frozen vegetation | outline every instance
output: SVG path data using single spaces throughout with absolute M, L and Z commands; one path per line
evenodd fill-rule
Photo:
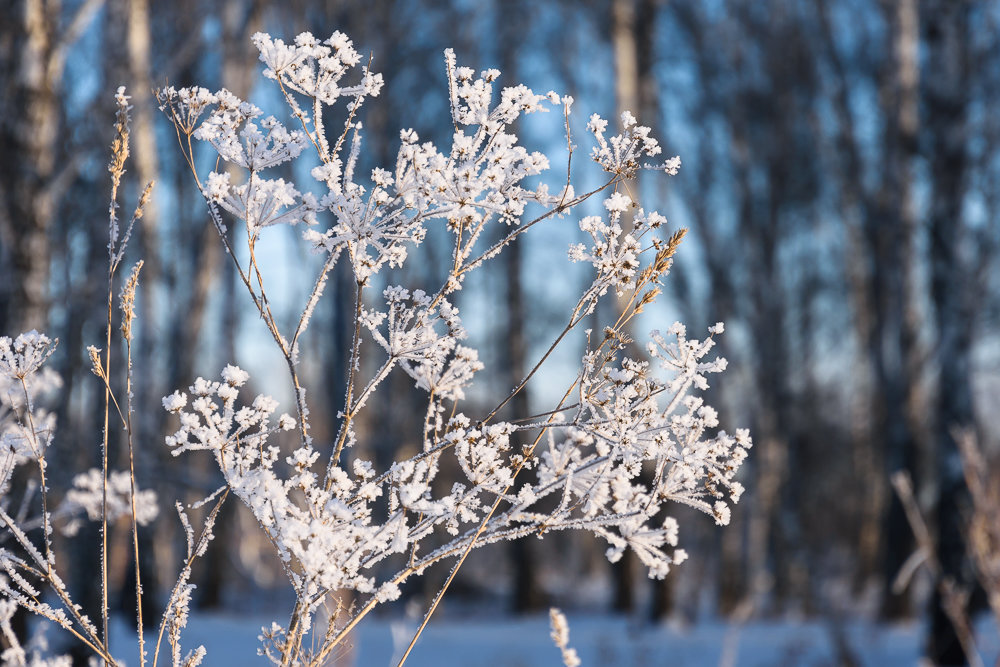
M 57 342 L 36 331 L 0 340 L 0 365 L 4 547 L 0 624 L 11 646 L 3 656 L 6 664 L 60 664 L 18 644 L 9 621 L 17 605 L 69 631 L 100 660 L 133 664 L 222 665 L 239 638 L 260 636 L 259 654 L 280 665 L 320 665 L 355 650 L 362 664 L 379 664 L 391 656 L 367 657 L 377 647 L 361 620 L 400 596 L 400 587 L 439 562 L 451 563 L 451 574 L 414 627 L 393 625 L 394 649 L 404 661 L 466 557 L 476 547 L 568 530 L 587 532 L 607 543 L 606 557 L 614 563 L 629 549 L 655 579 L 664 577 L 687 558 L 671 508 L 691 506 L 725 525 L 744 488 L 734 479 L 752 444 L 747 431 L 719 431 L 716 411 L 699 395 L 727 364 L 712 353 L 721 322 L 700 338 L 678 323 L 633 341 L 634 318 L 657 299 L 684 234 L 636 200 L 627 183 L 645 170 L 676 174 L 679 158 L 656 161 L 661 146 L 628 111 L 614 129 L 595 113 L 588 122 L 590 156 L 604 184 L 580 193 L 567 178 L 545 183 L 549 159 L 520 145 L 514 126 L 527 113 L 554 112 L 572 158 L 576 139 L 570 132 L 571 97 L 514 86 L 497 90 L 499 71 L 462 68 L 451 50 L 444 53 L 453 132 L 450 146 L 440 148 L 404 128 L 394 164 L 361 175 L 362 107 L 380 94 L 384 81 L 339 31 L 324 41 L 302 32 L 291 44 L 259 33 L 252 40 L 286 107 L 277 117 L 225 90 L 163 87 L 157 95 L 247 298 L 286 364 L 283 377 L 255 378 L 257 388 L 290 384 L 294 400 L 284 413 L 273 398 L 249 391 L 249 373 L 230 364 L 162 398 L 173 430 L 160 444 L 177 457 L 211 456 L 226 483 L 197 503 L 184 505 L 136 488 L 135 449 L 133 399 L 132 332 L 142 261 L 122 279 L 119 268 L 151 187 L 147 187 L 128 223 L 118 220 L 118 189 L 129 152 L 129 98 L 119 89 L 108 244 L 108 320 L 105 340 L 87 349 L 105 404 L 103 467 L 77 476 L 74 489 L 58 499 L 48 490 L 49 446 L 60 433 L 41 396 L 58 388 L 58 378 L 44 366 Z M 491 411 L 467 413 L 462 400 L 479 373 L 490 373 L 469 343 L 455 298 L 472 272 L 492 261 L 533 228 L 567 218 L 577 221 L 586 242 L 571 245 L 567 259 L 592 265 L 592 280 L 566 309 L 565 325 L 545 354 Z M 106 538 L 92 547 L 102 552 L 102 617 L 85 617 L 60 576 L 52 535 L 77 529 L 84 517 L 107 524 L 123 515 L 131 522 L 133 559 L 139 562 L 138 528 L 172 505 L 186 536 L 186 556 L 156 632 L 147 639 L 109 633 Z M 295 606 L 262 626 L 256 619 L 222 631 L 226 641 L 202 643 L 201 632 L 223 621 L 190 623 L 191 564 L 206 552 L 221 504 L 236 501 L 247 506 L 280 560 Z M 348 263 L 354 279 L 353 334 L 338 433 L 331 443 L 313 440 L 309 397 L 301 372 L 310 363 L 300 344 L 337 263 Z M 426 406 L 419 451 L 382 469 L 360 455 L 358 418 L 392 372 L 407 375 Z M 291 327 L 276 316 L 257 246 L 276 225 L 295 226 L 323 264 Z M 586 328 L 587 349 L 560 400 L 537 413 L 497 416 L 530 382 L 545 382 L 544 361 L 571 331 Z M 554 610 L 551 630 L 540 620 L 537 661 L 572 665 L 602 649 L 589 621 L 571 630 Z M 420 247 L 430 230 L 450 237 L 447 277 L 438 285 L 393 285 L 387 271 L 421 259 Z M 468 643 L 432 630 L 418 653 L 455 655 Z M 125 429 L 130 469 L 116 470 L 107 453 L 109 429 Z M 326 127 L 326 107 L 338 107 L 345 121 L 332 132 Z M 443 488 L 436 482 L 445 465 L 460 471 L 460 479 Z M 307 170 L 287 167 L 308 154 L 317 166 Z M 33 477 L 23 494 L 14 474 Z M 203 506 L 201 525 L 192 525 L 189 514 Z M 497 624 L 489 632 L 500 638 L 509 631 Z M 284 177 L 308 173 L 302 183 Z M 143 588 L 137 565 L 134 586 Z

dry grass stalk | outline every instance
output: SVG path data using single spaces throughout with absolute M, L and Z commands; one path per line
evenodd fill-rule
M 122 289 L 120 303 L 122 318 L 121 330 L 126 344 L 126 399 L 127 403 L 126 424 L 129 464 L 130 490 L 130 507 L 137 607 L 137 633 L 139 649 L 140 665 L 145 665 L 145 651 L 143 631 L 142 589 L 136 504 L 136 484 L 133 428 L 132 419 L 133 410 L 132 399 L 132 324 L 135 318 L 134 305 L 139 274 L 144 262 L 140 260 L 134 266 Z M 144 196 L 148 196 L 148 186 Z
M 145 665 L 145 654 L 142 630 L 142 589 L 139 565 L 132 416 L 132 325 L 135 318 L 134 302 L 142 260 L 136 264 L 121 290 L 119 305 L 122 312 L 121 332 L 126 345 L 126 409 L 123 413 L 111 387 L 111 339 L 112 335 L 115 274 L 124 256 L 134 225 L 142 216 L 151 195 L 153 183 L 146 184 L 125 231 L 121 234 L 116 212 L 119 207 L 118 192 L 129 156 L 130 114 L 129 98 L 122 87 L 117 90 L 116 132 L 112 144 L 112 155 L 108 168 L 112 178 L 112 188 L 109 209 L 108 278 L 106 331 L 104 360 L 100 359 L 100 350 L 92 346 L 88 350 L 95 374 L 103 381 L 105 392 L 102 450 L 102 527 L 101 550 L 102 647 L 104 655 L 110 654 L 108 639 L 108 604 L 109 596 L 108 573 L 108 497 L 110 412 L 113 404 L 126 431 L 130 472 L 132 537 L 136 570 L 137 624 L 140 664 Z
M 985 667 L 978 651 L 967 609 L 968 591 L 956 583 L 953 578 L 943 574 L 932 537 L 915 497 L 911 478 L 906 471 L 898 471 L 892 475 L 891 482 L 903 506 L 908 521 L 917 541 L 919 552 L 934 578 L 942 599 L 943 610 L 951 622 L 971 667 Z

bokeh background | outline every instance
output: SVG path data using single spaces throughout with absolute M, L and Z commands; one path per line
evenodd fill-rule
M 64 379 L 53 487 L 66 487 L 73 471 L 98 464 L 102 397 L 83 348 L 103 341 L 109 177 L 106 169 L 116 87 L 126 84 L 133 97 L 132 153 L 123 208 L 129 212 L 145 182 L 156 180 L 153 200 L 132 241 L 130 259 L 144 259 L 135 357 L 143 484 L 157 489 L 165 508 L 220 484 L 209 461 L 173 460 L 161 442 L 169 426 L 159 398 L 233 362 L 251 370 L 255 389 L 287 398 L 279 357 L 269 358 L 266 333 L 239 287 L 168 125 L 149 91 L 160 84 L 224 87 L 275 112 L 279 109 L 249 39 L 259 29 L 290 40 L 299 31 L 346 32 L 385 78 L 385 90 L 364 109 L 364 166 L 392 164 L 401 127 L 446 144 L 451 133 L 442 50 L 455 47 L 461 65 L 501 68 L 506 82 L 574 95 L 574 176 L 579 190 L 598 174 L 586 165 L 588 116 L 631 109 L 684 164 L 678 176 L 651 175 L 634 184 L 634 196 L 689 231 L 668 281 L 665 301 L 642 324 L 664 328 L 677 318 L 699 333 L 719 319 L 728 325 L 719 345 L 731 364 L 708 394 L 727 429 L 749 425 L 756 444 L 742 479 L 748 490 L 727 528 L 680 510 L 682 544 L 693 557 L 662 583 L 650 582 L 635 561 L 609 566 L 600 543 L 578 535 L 477 551 L 445 602 L 497 615 L 536 611 L 552 604 L 659 620 L 800 616 L 877 622 L 921 618 L 936 632 L 934 583 L 925 572 L 892 586 L 916 545 L 888 479 L 895 470 L 909 472 L 946 572 L 971 583 L 961 537 L 966 504 L 954 429 L 972 429 L 986 454 L 996 453 L 1000 431 L 1000 3 L 984 0 L 432 0 L 302 1 L 5 0 L 0 7 L 0 333 L 37 328 L 61 339 L 53 363 Z M 584 283 L 586 273 L 566 262 L 566 246 L 580 237 L 572 219 L 529 235 L 466 289 L 459 302 L 488 369 L 471 401 L 494 402 L 534 363 L 564 319 L 566 302 Z M 289 602 L 280 571 L 249 514 L 231 502 L 196 576 L 198 609 L 282 610 Z M 351 331 L 351 276 L 338 272 L 307 337 L 309 398 L 319 442 L 335 431 Z M 384 465 L 415 444 L 422 412 L 407 378 L 393 377 L 362 427 L 365 455 Z M 314 275 L 311 257 L 295 231 L 268 230 L 273 300 L 293 314 Z M 168 516 L 144 534 L 149 603 L 154 606 L 176 571 L 183 536 Z M 525 144 L 552 155 L 551 183 L 562 185 L 566 139 L 558 113 L 522 124 Z M 61 544 L 74 585 L 93 607 L 98 553 L 80 548 L 94 533 Z M 112 559 L 119 609 L 134 609 L 125 527 L 114 536 Z M 432 282 L 446 251 L 431 241 L 393 282 Z M 403 613 L 436 589 L 446 572 L 433 572 L 389 613 Z M 564 385 L 534 385 L 519 408 L 527 410 Z M 549 377 L 565 378 L 580 344 L 553 362 Z

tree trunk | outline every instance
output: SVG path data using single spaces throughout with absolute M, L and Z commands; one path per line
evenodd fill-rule
M 917 337 L 921 318 L 918 308 L 915 267 L 917 252 L 917 216 L 915 204 L 913 162 L 917 152 L 919 71 L 918 62 L 919 33 L 917 0 L 901 0 L 887 19 L 893 27 L 893 57 L 891 73 L 884 82 L 882 103 L 887 115 L 884 179 L 879 202 L 885 214 L 868 220 L 876 282 L 874 286 L 880 326 L 869 343 L 870 355 L 874 359 L 879 389 L 876 400 L 881 402 L 877 434 L 882 434 L 886 443 L 884 469 L 887 477 L 902 470 L 918 478 L 918 434 L 922 428 L 918 411 L 921 355 Z M 891 584 L 914 549 L 915 543 L 898 497 L 891 495 L 884 525 L 884 585 L 881 613 L 887 619 L 902 619 L 910 616 L 911 608 L 908 591 L 898 594 L 891 591 Z M 885 218 L 893 222 L 886 230 Z
M 23 330 L 46 328 L 48 319 L 49 232 L 54 206 L 50 186 L 57 162 L 57 144 L 60 117 L 57 86 L 61 69 L 53 57 L 60 41 L 55 29 L 58 17 L 50 14 L 41 0 L 27 0 L 16 4 L 16 15 L 5 17 L 2 62 L 3 70 L 12 74 L 0 109 L 0 150 L 5 158 L 0 161 L 0 304 L 0 331 L 16 334 Z
M 928 137 L 931 147 L 931 172 L 932 194 L 929 213 L 931 290 L 937 333 L 936 359 L 939 369 L 935 436 L 938 483 L 936 549 L 943 578 L 951 578 L 960 587 L 970 585 L 965 559 L 960 508 L 966 495 L 960 458 L 951 429 L 974 427 L 971 376 L 971 355 L 974 304 L 968 302 L 968 279 L 962 249 L 965 233 L 962 216 L 967 162 L 966 146 L 967 100 L 969 84 L 969 4 L 937 0 L 927 0 L 924 4 L 924 34 L 927 50 L 924 96 Z M 929 658 L 937 665 L 962 665 L 968 663 L 954 627 L 943 611 L 941 595 L 937 587 L 932 600 L 932 626 L 927 648 Z

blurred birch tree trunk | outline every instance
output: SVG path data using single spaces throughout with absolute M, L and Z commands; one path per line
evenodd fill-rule
M 62 81 L 68 51 L 90 23 L 102 3 L 98 0 L 85 1 L 65 23 L 60 3 L 54 0 L 7 1 L 0 33 L 0 67 L 7 74 L 0 107 L 0 190 L 0 330 L 7 331 L 45 328 L 48 324 L 50 247 L 49 235 L 56 204 L 74 178 L 78 156 L 66 155 L 60 150 Z
M 917 0 L 900 0 L 885 7 L 885 21 L 892 33 L 892 56 L 879 85 L 880 102 L 886 119 L 883 178 L 875 197 L 874 209 L 866 221 L 867 256 L 871 272 L 875 327 L 868 339 L 868 352 L 875 369 L 875 437 L 884 439 L 883 480 L 900 469 L 918 477 L 919 449 L 917 435 L 923 428 L 919 421 L 920 385 L 923 356 L 918 342 L 922 317 L 919 311 L 916 268 L 919 258 L 913 162 L 918 149 L 919 37 Z M 894 620 L 908 617 L 911 611 L 907 593 L 894 593 L 890 586 L 916 545 L 898 497 L 891 495 L 883 512 L 883 616 Z

